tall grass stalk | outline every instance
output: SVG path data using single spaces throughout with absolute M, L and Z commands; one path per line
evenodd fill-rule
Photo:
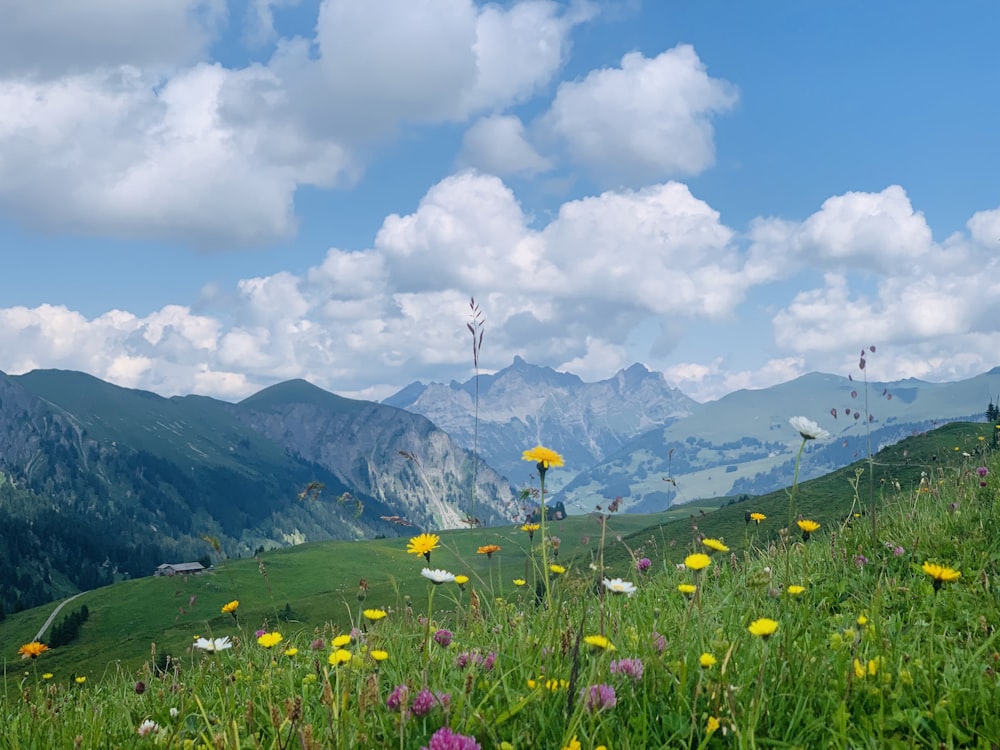
M 470 321 L 466 324 L 472 338 L 472 351 L 474 367 L 474 418 L 473 441 L 473 461 L 470 494 L 470 507 L 468 520 L 469 526 L 479 526 L 478 520 L 475 515 L 475 507 L 477 488 L 479 409 L 479 377 L 480 373 L 479 360 L 485 329 L 485 319 L 474 297 L 470 297 Z

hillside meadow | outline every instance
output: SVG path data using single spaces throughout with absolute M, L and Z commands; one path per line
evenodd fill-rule
M 958 424 L 913 437 L 849 468 L 771 495 L 715 509 L 682 506 L 665 519 L 617 514 L 607 508 L 529 532 L 513 527 L 441 533 L 435 543 L 406 537 L 359 543 L 323 543 L 267 553 L 257 560 L 224 560 L 209 575 L 135 580 L 89 592 L 68 604 L 63 614 L 85 604 L 90 614 L 75 642 L 49 650 L 31 643 L 52 607 L 22 612 L 0 623 L 6 677 L 0 702 L 4 747 L 256 747 L 269 748 L 385 747 L 471 750 L 475 748 L 826 747 L 995 747 L 1000 745 L 1000 645 L 996 636 L 1000 465 L 993 450 L 993 425 Z M 794 495 L 797 522 L 786 531 L 790 495 Z

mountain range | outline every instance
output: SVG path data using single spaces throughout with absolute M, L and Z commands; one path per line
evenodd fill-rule
M 576 376 L 516 360 L 508 368 L 479 378 L 477 453 L 519 487 L 527 484 L 530 468 L 519 464 L 520 449 L 540 443 L 563 454 L 567 465 L 545 477 L 554 501 L 562 501 L 569 512 L 587 512 L 620 496 L 622 510 L 657 513 L 675 503 L 769 492 L 790 485 L 801 437 L 787 422 L 794 415 L 808 416 L 830 432 L 833 438 L 809 443 L 800 478 L 817 477 L 906 437 L 950 421 L 981 421 L 989 403 L 1000 401 L 1000 367 L 964 381 L 934 384 L 913 379 L 890 382 L 866 381 L 814 372 L 766 389 L 736 391 L 716 401 L 699 404 L 668 384 L 662 375 L 637 364 L 597 383 L 584 383 Z M 463 383 L 437 384 L 412 383 L 383 402 L 425 415 L 467 449 L 474 445 L 476 378 Z
M 344 398 L 300 380 L 278 383 L 236 404 L 196 395 L 170 397 L 116 386 L 78 372 L 39 370 L 16 376 L 0 374 L 0 608 L 18 609 L 126 577 L 148 575 L 161 563 L 253 555 L 259 549 L 324 539 L 361 539 L 477 524 L 492 525 L 524 518 L 521 490 L 531 487 L 533 467 L 520 459 L 523 451 L 539 443 L 562 453 L 566 465 L 546 476 L 550 500 L 581 514 L 620 497 L 622 510 L 656 512 L 682 502 L 765 493 L 789 485 L 801 439 L 787 419 L 804 414 L 831 432 L 832 438 L 808 442 L 800 479 L 822 475 L 903 438 L 949 421 L 978 420 L 1000 392 L 1000 368 L 954 384 L 914 380 L 866 383 L 815 372 L 766 389 L 737 391 L 713 402 L 699 404 L 668 384 L 662 375 L 637 364 L 595 383 L 517 359 L 505 369 L 460 383 L 413 383 L 381 404 Z
M 424 417 L 377 403 L 346 399 L 299 380 L 278 384 L 235 404 L 199 396 L 167 397 L 119 387 L 81 373 L 42 369 L 18 376 L 0 376 L 0 606 L 16 609 L 125 577 L 150 574 L 157 565 L 222 554 L 246 556 L 258 549 L 322 539 L 356 539 L 398 534 L 409 528 L 459 527 L 469 506 L 473 464 L 470 454 Z M 476 515 L 483 524 L 496 524 L 516 512 L 510 484 L 483 464 L 476 469 Z
M 654 429 L 662 429 L 695 413 L 700 404 L 666 383 L 664 376 L 637 363 L 606 380 L 586 383 L 573 374 L 533 365 L 516 356 L 512 365 L 496 373 L 478 377 L 478 444 L 477 425 L 476 379 L 446 384 L 414 382 L 382 402 L 425 416 L 467 448 L 478 447 L 477 453 L 518 487 L 527 484 L 533 468 L 520 460 L 523 450 L 541 444 L 559 449 L 571 472 L 553 472 L 546 477 L 549 489 L 554 491 L 568 482 L 571 474 L 601 464 L 633 440 Z

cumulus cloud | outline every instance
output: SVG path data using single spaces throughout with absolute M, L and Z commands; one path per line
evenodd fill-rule
M 0 369 L 16 373 L 40 367 L 79 369 L 120 384 L 170 394 L 196 392 L 235 400 L 277 381 L 301 376 L 338 393 L 381 399 L 414 379 L 450 380 L 471 373 L 467 321 L 470 294 L 486 313 L 486 343 L 480 360 L 485 371 L 505 367 L 515 354 L 597 380 L 654 352 L 669 379 L 697 399 L 716 398 L 734 389 L 765 387 L 813 370 L 844 373 L 856 365 L 857 348 L 873 343 L 892 355 L 878 361 L 879 379 L 916 376 L 937 379 L 965 378 L 996 365 L 1000 303 L 1000 260 L 978 227 L 991 225 L 990 211 L 970 220 L 970 231 L 922 250 L 928 257 L 947 252 L 971 261 L 929 275 L 919 265 L 882 276 L 829 270 L 828 257 L 796 256 L 808 277 L 822 271 L 821 284 L 793 293 L 783 283 L 757 291 L 755 300 L 780 292 L 773 320 L 774 344 L 763 348 L 760 361 L 726 359 L 670 361 L 671 350 L 685 324 L 695 320 L 702 335 L 745 311 L 749 292 L 777 274 L 761 272 L 762 264 L 713 209 L 680 183 L 668 182 L 637 190 L 610 191 L 565 203 L 543 227 L 531 222 L 513 191 L 497 177 L 467 170 L 434 184 L 411 214 L 387 216 L 371 247 L 357 250 L 332 248 L 310 269 L 242 279 L 232 290 L 205 290 L 197 310 L 173 304 L 141 317 L 118 309 L 90 318 L 60 305 L 0 309 Z M 847 256 L 871 240 L 866 233 L 832 229 Z M 792 237 L 819 223 L 810 218 L 783 227 Z M 915 236 L 909 223 L 894 223 L 903 237 Z
M 552 166 L 550 160 L 539 154 L 527 138 L 523 124 L 517 116 L 495 115 L 478 120 L 464 135 L 459 162 L 463 165 L 501 176 L 520 174 L 530 176 L 546 171 Z
M 706 364 L 687 362 L 671 365 L 664 370 L 665 378 L 692 398 L 699 401 L 710 401 L 737 390 L 766 388 L 775 384 L 791 380 L 805 373 L 806 360 L 802 357 L 785 357 L 767 360 L 759 366 L 752 369 L 733 369 L 725 363 L 722 358 L 715 358 Z
M 850 193 L 828 199 L 819 211 L 799 224 L 793 222 L 757 221 L 753 232 L 759 253 L 763 243 L 776 247 L 775 236 L 784 235 L 783 256 L 799 264 L 826 271 L 822 286 L 801 290 L 773 316 L 775 344 L 784 349 L 806 357 L 814 369 L 850 371 L 857 347 L 874 343 L 894 356 L 886 358 L 879 378 L 929 377 L 936 380 L 966 377 L 996 366 L 995 322 L 1000 313 L 1000 257 L 996 255 L 992 228 L 1000 211 L 977 212 L 968 222 L 969 235 L 956 234 L 942 243 L 935 243 L 922 214 L 913 210 L 902 188 L 893 186 L 880 193 Z M 770 235 L 761 243 L 762 231 Z
M 691 45 L 680 45 L 651 59 L 635 51 L 623 56 L 620 67 L 593 71 L 580 81 L 561 83 L 549 112 L 542 119 L 541 126 L 565 145 L 572 158 L 606 183 L 613 184 L 660 180 L 670 176 L 699 174 L 714 163 L 714 132 L 711 117 L 733 108 L 738 98 L 737 89 L 728 82 L 711 77 Z
M 892 274 L 917 266 L 929 273 L 953 263 L 933 241 L 931 230 L 922 212 L 915 211 L 904 189 L 896 184 L 878 193 L 851 192 L 827 199 L 819 210 L 801 223 L 773 218 L 756 220 L 751 227 L 752 252 L 762 259 L 791 268 L 807 265 L 837 272 L 854 271 L 881 274 Z
M 543 228 L 533 228 L 512 191 L 497 177 L 470 171 L 450 176 L 430 189 L 412 214 L 387 216 L 371 248 L 355 251 L 332 248 L 321 262 L 300 275 L 284 272 L 241 280 L 230 295 L 216 290 L 203 296 L 200 313 L 174 304 L 143 317 L 115 311 L 91 320 L 62 307 L 4 310 L 2 350 L 25 353 L 0 364 L 15 373 L 41 365 L 74 367 L 132 386 L 141 385 L 170 393 L 188 392 L 196 386 L 223 397 L 238 397 L 273 381 L 300 376 L 340 392 L 386 393 L 415 376 L 448 377 L 469 368 L 464 322 L 471 293 L 488 313 L 488 346 L 484 350 L 484 367 L 504 367 L 516 352 L 532 361 L 563 365 L 600 378 L 628 363 L 627 334 L 652 314 L 667 313 L 676 318 L 713 317 L 735 309 L 742 293 L 739 252 L 731 245 L 733 234 L 707 204 L 694 198 L 686 187 L 673 182 L 639 191 L 610 192 L 568 204 Z
M 239 129 L 223 119 L 219 110 L 223 89 L 231 74 L 219 66 L 199 64 L 165 81 L 128 68 L 63 78 L 56 82 L 0 81 L 0 207 L 34 226 L 131 238 L 151 237 L 189 242 L 198 246 L 254 245 L 293 233 L 295 226 L 291 200 L 298 184 L 327 185 L 354 167 L 350 156 L 335 144 L 312 141 L 302 131 L 249 124 Z
M 64 13 L 44 14 L 40 3 L 21 3 L 6 13 L 0 31 L 0 211 L 33 227 L 124 238 L 178 241 L 201 248 L 256 246 L 289 237 L 295 232 L 294 197 L 299 186 L 327 188 L 352 185 L 362 173 L 366 154 L 405 124 L 454 122 L 521 102 L 543 89 L 564 62 L 572 27 L 589 19 L 588 6 L 529 0 L 506 6 L 477 6 L 470 0 L 442 0 L 433 14 L 411 0 L 322 0 L 314 38 L 278 39 L 271 60 L 236 69 L 199 59 L 225 15 L 224 0 L 150 0 L 146 2 L 53 0 Z M 273 32 L 272 10 L 291 0 L 259 0 L 251 7 L 259 32 Z
M 193 62 L 201 57 L 226 15 L 226 0 L 86 0 L 46 0 L 42 2 L 21 2 L 17 0 L 6 0 L 0 4 L 0 75 L 53 79 L 62 75 L 83 73 L 98 68 L 128 65 L 144 67 L 167 68 Z

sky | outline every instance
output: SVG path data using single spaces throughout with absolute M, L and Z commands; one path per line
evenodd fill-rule
M 0 0 L 0 370 L 13 375 L 40 368 L 78 369 L 119 385 L 170 395 L 194 393 L 235 401 L 280 381 L 299 377 L 343 396 L 380 400 L 413 381 L 464 381 L 475 374 L 468 324 L 474 297 L 485 321 L 478 367 L 485 373 L 510 365 L 515 355 L 595 381 L 639 361 L 697 400 L 712 400 L 739 388 L 763 388 L 815 370 L 847 375 L 870 344 L 869 378 L 956 381 L 1000 366 L 1000 2 L 915 0 L 569 1 L 360 0 Z

